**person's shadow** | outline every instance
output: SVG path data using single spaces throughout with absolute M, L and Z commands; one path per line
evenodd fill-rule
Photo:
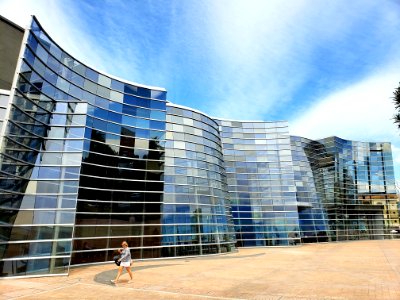
M 116 267 L 115 269 L 104 271 L 100 273 L 95 275 L 94 280 L 94 281 L 98 283 L 110 285 L 114 285 L 111 281 L 113 278 L 114 280 L 117 275 L 118 270 Z M 135 275 L 135 271 L 151 268 L 167 267 L 168 266 L 181 265 L 179 264 L 161 264 L 159 265 L 144 266 L 136 267 L 132 268 L 133 275 L 134 273 Z M 124 276 L 125 272 L 127 271 L 123 271 L 122 276 L 120 276 L 124 278 L 120 278 L 118 284 L 124 284 L 128 283 L 129 279 L 128 275 Z

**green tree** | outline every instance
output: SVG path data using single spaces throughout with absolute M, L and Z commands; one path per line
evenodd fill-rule
M 400 130 L 400 82 L 399 85 L 395 90 L 393 94 L 394 94 L 393 101 L 395 105 L 396 113 L 394 116 L 394 122 L 398 127 Z

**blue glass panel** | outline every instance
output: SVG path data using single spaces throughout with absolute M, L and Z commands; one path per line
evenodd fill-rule
M 151 93 L 151 98 L 156 99 L 162 100 L 166 100 L 166 92 L 162 91 L 160 91 L 152 90 Z
M 140 117 L 146 118 L 150 118 L 150 113 L 151 111 L 149 109 L 137 108 L 137 116 Z
M 139 137 L 144 138 L 148 138 L 146 139 L 150 138 L 150 132 L 149 130 L 141 129 L 136 129 L 136 136 Z
M 84 78 L 81 76 L 75 73 L 72 73 L 71 77 L 71 81 L 75 84 L 81 87 L 84 85 Z
M 104 131 L 106 131 L 107 127 L 107 122 L 96 119 L 93 119 L 93 128 Z
M 71 83 L 69 93 L 74 97 L 78 99 L 82 99 L 83 97 L 83 90 L 80 88 L 72 84 Z
M 150 128 L 153 129 L 165 130 L 166 123 L 164 122 L 159 121 L 155 121 L 151 120 L 150 123 Z
M 122 119 L 122 115 L 118 113 L 116 113 L 109 111 L 108 114 L 108 120 L 113 122 L 120 123 L 121 123 Z
M 117 124 L 112 123 L 108 123 L 107 127 L 107 131 L 110 132 L 118 134 L 120 134 L 121 130 L 121 126 Z
M 89 127 L 85 127 L 85 137 L 86 139 L 90 139 L 90 138 L 92 135 L 92 129 Z M 89 117 L 88 117 L 86 122 L 86 126 L 92 126 L 93 122 L 93 119 Z M 88 122 L 89 118 L 90 120 L 89 125 Z
M 134 127 L 135 125 L 136 127 L 136 118 L 129 116 L 127 116 L 123 115 L 122 118 L 122 124 Z
M 123 102 L 127 104 L 134 105 L 136 105 L 136 97 L 131 95 L 124 94 L 123 98 L 124 96 Z
M 95 117 L 101 118 L 105 120 L 107 120 L 108 113 L 109 112 L 105 110 L 97 107 L 94 107 L 94 111 L 93 112 Z
M 49 56 L 47 60 L 47 66 L 51 68 L 53 71 L 57 73 L 60 72 L 61 68 L 61 64 L 54 58 L 55 57 Z
M 158 101 L 152 100 L 154 101 L 150 101 L 150 107 L 156 109 L 166 110 L 166 102 Z
M 56 73 L 55 73 L 51 70 L 48 68 L 47 67 L 44 75 L 44 77 L 46 80 L 54 85 L 57 83 L 57 77 L 58 77 Z
M 39 178 L 53 179 L 60 178 L 61 172 L 61 171 L 60 167 L 40 167 L 38 175 Z
M 40 27 L 35 20 L 32 20 L 31 27 L 32 32 L 36 34 L 36 35 L 40 34 L 41 30 Z
M 137 118 L 136 121 L 136 126 L 138 127 L 145 128 L 149 128 L 149 120 L 145 119 Z
M 151 100 L 147 99 L 143 99 L 143 98 L 136 97 L 136 102 L 137 104 L 135 105 L 147 108 L 151 108 L 150 107 Z
M 34 207 L 37 208 L 56 208 L 57 206 L 57 196 L 36 196 L 35 205 Z
M 32 51 L 36 51 L 38 44 L 38 43 L 35 37 L 33 36 L 35 35 L 29 35 L 28 40 L 28 45 L 31 47 Z
M 64 178 L 67 179 L 75 179 L 79 178 L 80 168 L 78 167 L 67 167 L 66 169 L 65 167 Z
M 137 94 L 137 87 L 126 84 L 124 86 L 124 92 L 130 94 Z
M 136 112 L 137 108 L 132 106 L 127 105 L 123 105 L 122 108 L 122 112 L 129 115 L 136 116 Z
M 91 104 L 94 104 L 95 102 L 95 97 L 97 97 L 93 94 L 87 91 L 83 90 L 82 99 L 80 100 L 86 101 Z
M 122 82 L 112 79 L 111 84 L 111 88 L 118 91 L 124 92 L 124 84 Z
M 95 104 L 100 107 L 107 109 L 108 109 L 109 103 L 109 102 L 111 102 L 106 99 L 98 96 L 96 96 Z
M 35 60 L 35 57 L 31 50 L 28 48 L 26 48 L 25 51 L 24 56 L 27 62 L 31 65 L 33 65 Z
M 122 112 L 122 107 L 124 106 L 120 103 L 114 102 L 110 101 L 112 102 L 109 102 L 109 110 L 111 110 L 117 112 Z
M 93 70 L 88 68 L 87 67 L 85 77 L 91 80 L 96 83 L 97 83 L 99 74 Z
M 138 87 L 137 94 L 139 96 L 146 97 L 150 98 L 151 96 L 151 90 L 146 88 Z
M 150 118 L 152 119 L 165 120 L 166 118 L 166 112 L 163 111 L 153 110 L 150 113 Z

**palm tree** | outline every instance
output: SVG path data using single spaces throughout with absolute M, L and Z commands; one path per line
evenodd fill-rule
M 400 130 L 400 82 L 399 85 L 395 90 L 393 93 L 394 94 L 393 101 L 395 105 L 395 108 L 397 112 L 394 116 L 393 119 L 394 119 L 394 123 L 397 124 L 397 125 Z

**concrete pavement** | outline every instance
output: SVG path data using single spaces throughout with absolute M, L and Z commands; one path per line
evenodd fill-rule
M 128 283 L 129 276 L 125 271 L 117 285 L 111 284 L 110 279 L 114 278 L 117 270 L 115 264 L 73 268 L 68 276 L 0 280 L 0 300 L 5 299 L 113 299 L 122 297 L 126 299 L 186 299 L 190 300 L 207 299 L 329 299 L 400 299 L 400 240 L 382 240 L 316 244 L 310 244 L 294 247 L 241 249 L 236 253 L 209 257 L 143 261 L 135 262 L 133 266 L 134 279 L 132 283 Z

